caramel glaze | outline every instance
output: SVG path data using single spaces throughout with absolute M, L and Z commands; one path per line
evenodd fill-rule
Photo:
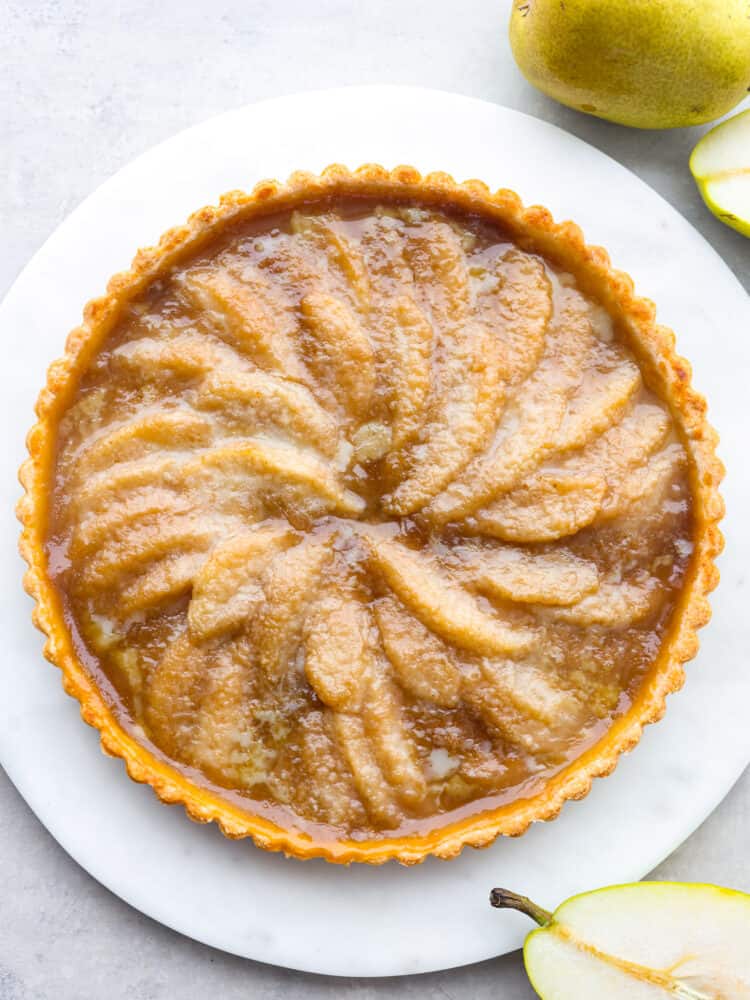
M 656 398 L 616 322 L 568 275 L 480 218 L 424 205 L 349 198 L 304 205 L 294 211 L 233 223 L 131 303 L 89 366 L 60 425 L 48 540 L 49 565 L 80 657 L 128 731 L 195 780 L 252 812 L 319 837 L 360 839 L 422 832 L 531 794 L 583 752 L 628 708 L 658 656 L 692 551 L 689 463 L 666 406 Z

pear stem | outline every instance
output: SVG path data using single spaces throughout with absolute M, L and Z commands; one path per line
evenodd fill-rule
M 493 907 L 500 909 L 514 909 L 525 914 L 535 921 L 540 926 L 545 926 L 551 922 L 553 918 L 552 913 L 537 905 L 527 897 L 522 896 L 502 888 L 493 888 L 490 894 L 490 902 Z

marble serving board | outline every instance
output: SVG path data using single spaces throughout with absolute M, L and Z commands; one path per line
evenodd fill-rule
M 747 373 L 750 369 L 750 306 L 745 291 L 702 237 L 655 192 L 612 159 L 557 128 L 506 108 L 456 95 L 410 88 L 374 87 L 301 94 L 235 110 L 181 133 L 138 158 L 99 188 L 67 218 L 20 275 L 0 309 L 5 348 L 0 403 L 5 439 L 2 454 L 2 551 L 0 759 L 16 786 L 54 837 L 89 873 L 139 910 L 191 937 L 230 952 L 291 968 L 349 976 L 382 976 L 443 969 L 483 959 L 518 947 L 528 927 L 521 917 L 490 912 L 487 899 L 490 887 L 502 883 L 551 904 L 583 889 L 640 878 L 676 847 L 718 803 L 750 759 L 750 673 L 744 665 L 750 630 L 743 585 L 750 554 L 750 483 L 746 450 Z M 79 321 L 83 302 L 102 291 L 109 275 L 127 266 L 135 250 L 225 191 L 300 168 L 317 170 L 334 160 L 353 167 L 365 162 L 404 163 L 516 189 L 527 203 L 543 203 L 559 218 L 574 218 L 590 242 L 606 245 L 616 265 L 632 273 L 639 291 L 658 302 L 660 320 L 678 330 L 678 349 L 694 363 L 696 385 L 711 401 L 711 418 L 722 434 L 721 453 L 729 469 L 725 485 L 727 550 L 721 561 L 722 583 L 713 600 L 715 612 L 683 691 L 670 698 L 667 715 L 606 781 L 597 781 L 585 802 L 567 804 L 558 820 L 448 862 L 429 860 L 419 867 L 341 868 L 321 862 L 296 862 L 224 839 L 214 827 L 199 827 L 126 778 L 122 763 L 101 755 L 96 734 L 79 720 L 77 705 L 62 693 L 58 672 L 41 659 L 41 639 L 29 623 L 30 601 L 23 595 L 13 507 L 20 491 L 15 477 L 46 365 L 61 353 L 66 332 Z

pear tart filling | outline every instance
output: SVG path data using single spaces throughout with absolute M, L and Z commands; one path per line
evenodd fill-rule
M 592 745 L 629 706 L 658 655 L 690 561 L 693 516 L 687 452 L 666 404 L 655 395 L 616 321 L 572 275 L 518 244 L 491 219 L 417 200 L 329 197 L 222 227 L 127 302 L 109 335 L 89 359 L 60 419 L 47 539 L 49 566 L 82 660 L 107 697 L 121 726 L 173 767 L 249 812 L 321 839 L 367 840 L 422 833 L 532 793 Z

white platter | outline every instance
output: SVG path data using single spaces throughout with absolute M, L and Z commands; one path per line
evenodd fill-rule
M 750 302 L 730 270 L 680 215 L 634 175 L 598 151 L 555 127 L 491 103 L 412 88 L 359 88 L 296 95 L 232 111 L 178 135 L 132 162 L 92 194 L 58 229 L 20 275 L 0 309 L 4 363 L 0 372 L 2 548 L 0 759 L 18 789 L 54 837 L 90 874 L 137 909 L 184 934 L 238 955 L 296 969 L 346 976 L 382 976 L 443 969 L 480 960 L 518 947 L 527 928 L 520 917 L 491 912 L 486 898 L 492 885 L 506 885 L 551 906 L 577 890 L 640 878 L 676 847 L 720 801 L 750 759 L 750 671 L 745 667 L 750 625 L 743 585 L 750 560 L 750 485 L 746 439 L 747 376 L 750 371 Z M 567 805 L 558 821 L 446 863 L 432 860 L 416 868 L 340 868 L 321 862 L 297 862 L 224 840 L 214 827 L 199 827 L 126 778 L 121 764 L 101 756 L 96 735 L 78 719 L 77 705 L 63 694 L 56 671 L 41 660 L 41 641 L 29 623 L 30 602 L 22 593 L 13 506 L 20 492 L 15 477 L 46 365 L 61 352 L 66 331 L 78 322 L 83 302 L 101 291 L 110 274 L 127 266 L 135 250 L 225 191 L 303 168 L 316 170 L 331 162 L 417 165 L 516 189 L 525 201 L 546 204 L 556 216 L 578 220 L 589 241 L 607 246 L 616 264 L 632 273 L 640 291 L 658 302 L 660 320 L 677 329 L 679 349 L 695 364 L 697 386 L 711 400 L 711 418 L 722 434 L 722 454 L 730 470 L 724 491 L 729 506 L 721 585 L 714 598 L 714 622 L 703 632 L 700 656 L 689 666 L 687 688 L 670 700 L 667 716 L 584 802 Z

